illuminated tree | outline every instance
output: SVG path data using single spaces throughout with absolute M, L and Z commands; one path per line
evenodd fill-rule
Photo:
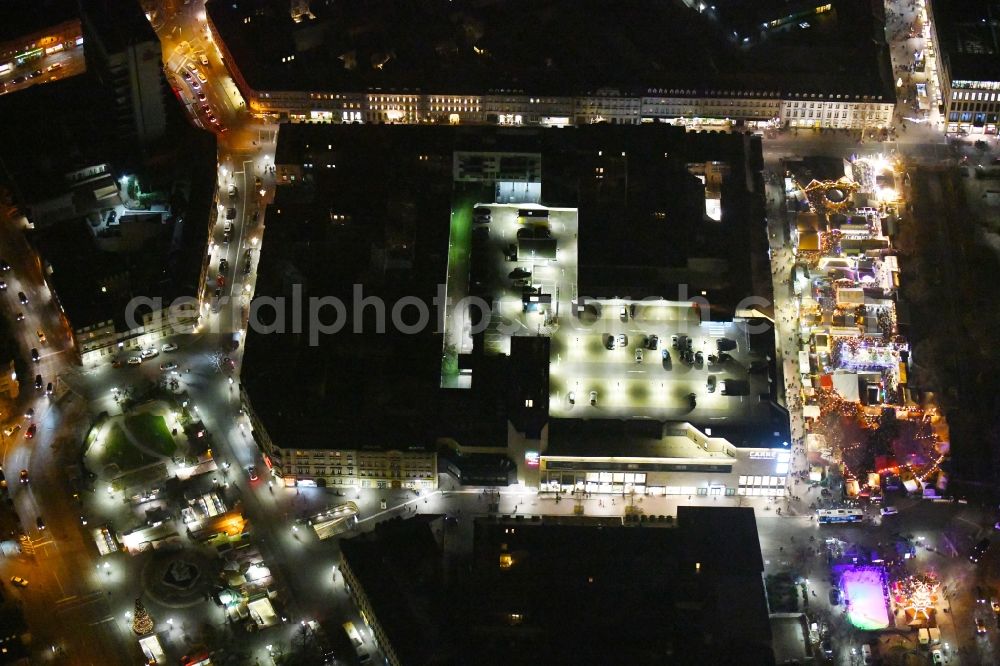
M 151 633 L 154 627 L 153 620 L 145 608 L 140 599 L 136 598 L 135 603 L 132 627 L 133 631 L 136 635 L 141 636 Z

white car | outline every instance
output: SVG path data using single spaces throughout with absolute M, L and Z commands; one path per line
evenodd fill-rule
M 142 358 L 138 356 L 132 356 L 128 358 L 127 363 L 130 365 L 138 365 L 142 363 Z
M 637 364 L 641 364 L 643 361 L 643 350 L 640 348 L 636 348 L 634 357 Z
M 156 357 L 160 352 L 155 348 L 146 348 L 141 350 L 140 355 L 143 360 L 145 360 Z
M 881 508 L 880 512 L 882 516 L 895 515 L 899 513 L 898 508 L 891 506 L 886 506 Z
M 207 82 L 207 77 L 201 70 L 197 70 L 196 73 L 197 77 L 199 78 L 201 82 Z
M 178 345 L 171 343 L 167 343 L 161 346 L 161 352 L 170 352 L 174 351 L 178 349 Z

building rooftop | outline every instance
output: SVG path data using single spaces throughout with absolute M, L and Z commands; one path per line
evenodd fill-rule
M 87 20 L 84 25 L 95 30 L 105 51 L 112 53 L 123 51 L 127 45 L 149 42 L 159 42 L 158 37 L 146 17 L 139 2 L 123 2 L 119 0 L 79 0 L 81 13 L 85 15 Z
M 265 334 L 251 329 L 246 343 L 247 365 L 257 369 L 242 379 L 256 411 L 272 437 L 307 447 L 425 447 L 442 437 L 466 446 L 504 447 L 509 424 L 534 438 L 551 418 L 645 419 L 696 424 L 739 446 L 777 446 L 788 440 L 787 415 L 773 402 L 773 328 L 753 333 L 757 320 L 731 321 L 738 302 L 751 294 L 770 299 L 770 279 L 757 280 L 755 265 L 768 260 L 759 197 L 746 184 L 760 156 L 757 140 L 736 135 L 694 134 L 670 126 L 593 126 L 555 130 L 475 127 L 291 124 L 280 128 L 275 164 L 299 179 L 281 186 L 268 212 L 268 236 L 258 269 L 257 297 L 293 296 L 293 285 L 302 284 L 301 298 L 336 295 L 347 305 L 346 324 L 335 334 L 300 334 Z M 541 321 L 522 314 L 521 291 L 511 292 L 511 278 L 519 270 L 530 275 L 543 294 L 557 296 L 568 319 L 574 295 L 709 299 L 708 322 L 687 321 L 691 306 L 663 301 L 641 303 L 626 326 L 657 334 L 668 350 L 672 333 L 687 333 L 703 352 L 720 390 L 706 393 L 706 373 L 683 365 L 675 348 L 674 367 L 655 350 L 638 369 L 630 351 L 607 351 L 603 338 L 620 327 L 617 307 L 605 306 L 598 319 L 542 333 Z M 378 333 L 372 305 L 355 327 L 353 289 L 384 299 L 387 311 L 404 296 L 432 305 L 446 279 L 493 302 L 497 318 L 516 324 L 514 335 L 491 329 L 472 335 L 456 332 L 446 345 L 435 325 L 404 335 L 390 322 Z M 540 167 L 538 198 L 534 211 L 550 220 L 559 259 L 511 262 L 501 250 L 526 226 L 518 204 L 493 204 L 490 228 L 472 222 L 471 206 L 494 201 L 494 185 L 473 178 L 459 165 L 498 164 L 497 154 L 529 155 Z M 429 316 L 447 331 L 464 316 L 431 308 Z M 706 195 L 721 196 L 721 218 L 706 215 Z M 456 384 L 443 381 L 449 353 L 454 354 Z M 723 337 L 733 346 L 712 365 Z M 600 393 L 596 408 L 586 399 L 591 389 Z M 698 407 L 692 411 L 686 396 L 698 393 Z M 469 256 L 456 249 L 471 236 Z M 566 400 L 575 385 L 577 401 Z
M 480 662 L 501 663 L 565 662 L 570 655 L 587 663 L 657 664 L 676 659 L 681 662 L 774 664 L 770 646 L 771 634 L 762 578 L 763 564 L 752 508 L 681 507 L 673 523 L 623 523 L 620 518 L 557 516 L 499 516 L 474 519 L 471 570 L 460 569 L 446 578 L 441 575 L 443 563 L 435 514 L 381 522 L 373 532 L 340 542 L 344 559 L 371 605 L 371 612 L 403 664 Z
M 15 94 L 0 95 L 0 116 L 17 119 L 16 123 L 0 123 L 0 152 L 6 168 L 5 175 L 16 183 L 18 197 L 22 203 L 35 201 L 65 190 L 62 174 L 88 165 L 110 161 L 114 158 L 113 121 L 105 98 L 89 76 L 76 76 L 40 86 L 32 86 Z
M 12 41 L 20 36 L 29 34 L 78 16 L 77 0 L 6 0 L 0 4 L 0 42 Z
M 713 306 L 709 315 L 713 319 L 730 319 L 737 303 L 752 291 L 751 266 L 754 255 L 766 258 L 766 236 L 756 232 L 763 218 L 763 208 L 746 185 L 759 155 L 759 142 L 734 135 L 685 133 L 682 129 L 655 125 L 635 128 L 609 126 L 583 132 L 573 141 L 562 141 L 562 150 L 546 150 L 543 168 L 543 203 L 559 205 L 564 189 L 575 198 L 571 205 L 579 208 L 578 280 L 579 294 L 591 297 L 658 298 L 682 301 L 706 291 Z M 714 220 L 705 213 L 709 177 L 721 191 L 722 220 Z
M 108 229 L 102 237 L 96 236 L 87 219 L 78 218 L 28 232 L 28 236 L 50 271 L 48 279 L 74 329 L 113 320 L 119 330 L 126 330 L 126 306 L 133 297 L 162 298 L 165 307 L 178 297 L 195 297 L 198 293 L 204 247 L 207 242 L 207 228 L 192 219 L 175 218 L 161 224 L 159 215 L 149 219 L 125 217 L 113 230 Z M 143 309 L 134 316 L 140 321 Z
M 426 514 L 404 520 L 397 518 L 375 524 L 375 529 L 360 536 L 340 541 L 342 559 L 356 579 L 375 611 L 379 623 L 387 635 L 400 662 L 415 665 L 429 663 L 436 647 L 448 633 L 447 628 L 434 620 L 441 616 L 442 554 L 432 529 L 435 522 L 439 523 L 440 515 Z
M 392 307 L 403 298 L 417 298 L 430 309 L 446 271 L 451 178 L 434 176 L 435 166 L 418 159 L 432 144 L 410 141 L 406 135 L 372 128 L 314 128 L 286 125 L 281 128 L 277 151 L 279 165 L 295 144 L 304 152 L 299 159 L 317 165 L 303 184 L 280 188 L 267 214 L 268 236 L 258 267 L 256 297 L 291 297 L 298 288 L 304 303 L 311 297 L 336 296 L 346 305 L 346 323 L 339 332 L 318 333 L 311 343 L 307 334 L 293 336 L 290 321 L 285 334 L 247 333 L 245 365 L 256 369 L 242 378 L 258 414 L 273 437 L 296 442 L 296 446 L 357 446 L 363 442 L 382 447 L 405 448 L 432 444 L 427 420 L 440 383 L 441 341 L 434 313 L 428 309 L 428 325 L 409 335 L 393 322 Z M 371 297 L 385 304 L 384 324 L 380 326 L 374 306 L 354 308 L 355 287 L 360 298 Z M 416 308 L 408 307 L 402 322 L 416 322 Z M 323 313 L 324 321 L 334 321 L 333 309 L 328 307 Z M 270 310 L 262 310 L 262 318 L 273 316 Z
M 834 18 L 808 31 L 781 33 L 752 48 L 735 42 L 725 26 L 692 8 L 673 1 L 547 0 L 529 3 L 480 2 L 456 4 L 442 0 L 414 4 L 397 0 L 373 0 L 351 3 L 313 2 L 311 10 L 316 19 L 292 22 L 287 4 L 276 0 L 253 0 L 237 3 L 209 0 L 207 13 L 250 86 L 258 90 L 307 90 L 345 92 L 395 91 L 484 94 L 490 91 L 561 95 L 593 93 L 603 89 L 634 95 L 669 89 L 697 95 L 701 90 L 747 90 L 775 96 L 786 90 L 893 97 L 887 49 L 865 0 L 838 0 Z
M 952 81 L 997 81 L 1000 75 L 1000 39 L 994 26 L 1000 18 L 1000 0 L 934 0 L 931 4 L 932 18 L 937 34 L 941 54 L 947 65 Z

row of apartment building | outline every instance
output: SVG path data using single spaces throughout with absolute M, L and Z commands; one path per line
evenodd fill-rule
M 896 100 L 880 96 L 837 94 L 758 92 L 730 90 L 651 90 L 649 96 L 635 97 L 622 95 L 616 91 L 602 91 L 586 97 L 538 97 L 504 92 L 479 95 L 422 94 L 375 91 L 363 93 L 326 93 L 303 91 L 257 91 L 244 86 L 240 88 L 254 114 L 296 122 L 435 123 L 561 126 L 600 123 L 633 125 L 645 122 L 665 122 L 709 129 L 741 128 L 756 130 L 786 126 L 808 128 L 867 129 L 888 127 L 892 120 Z
M 642 94 L 626 94 L 614 89 L 600 89 L 584 96 L 536 96 L 517 89 L 490 90 L 482 94 L 452 94 L 445 92 L 379 90 L 336 92 L 313 90 L 259 90 L 252 87 L 208 14 L 208 25 L 213 41 L 218 46 L 226 66 L 251 111 L 258 116 L 295 122 L 434 123 L 562 126 L 601 123 L 633 125 L 645 122 L 665 122 L 712 129 L 742 128 L 755 130 L 783 126 L 850 129 L 885 128 L 892 122 L 895 100 L 891 95 L 855 94 L 833 91 L 827 93 L 737 89 L 649 88 Z

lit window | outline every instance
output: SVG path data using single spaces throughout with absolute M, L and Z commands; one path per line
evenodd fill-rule
M 501 569 L 508 569 L 512 567 L 514 562 L 513 557 L 509 554 L 505 553 L 500 555 L 499 564 Z

